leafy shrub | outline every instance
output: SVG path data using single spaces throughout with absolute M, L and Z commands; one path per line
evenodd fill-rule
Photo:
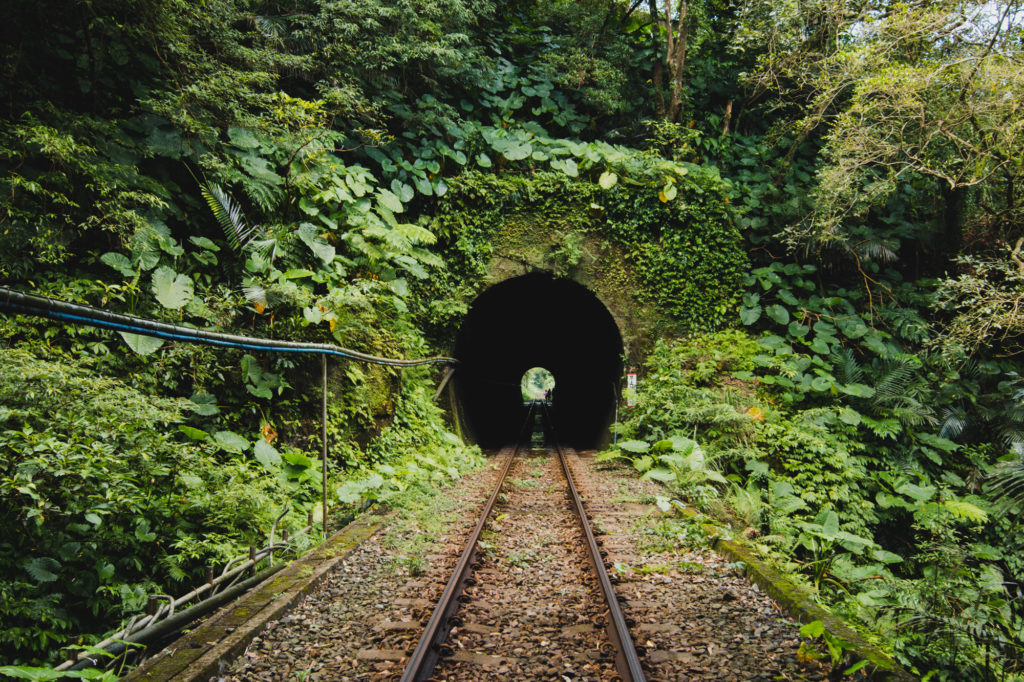
M 258 541 L 286 501 L 286 493 L 255 461 L 217 446 L 213 441 L 188 443 L 177 428 L 189 401 L 159 398 L 141 393 L 119 381 L 98 376 L 71 360 L 41 361 L 22 349 L 0 350 L 0 492 L 0 571 L 9 578 L 0 584 L 0 650 L 5 661 L 36 662 L 51 659 L 56 648 L 74 635 L 101 632 L 145 606 L 147 592 L 177 591 L 202 575 L 203 566 L 244 552 L 245 547 Z

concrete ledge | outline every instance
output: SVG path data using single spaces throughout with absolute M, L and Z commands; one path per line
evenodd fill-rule
M 271 621 L 281 618 L 306 594 L 319 584 L 330 570 L 353 551 L 358 545 L 380 530 L 394 515 L 390 513 L 384 515 L 366 514 L 332 535 L 328 540 L 310 551 L 236 601 L 226 606 L 127 675 L 125 680 L 207 680 L 220 676 L 224 668 L 243 651 L 248 644 Z
M 722 537 L 722 528 L 710 523 L 705 525 L 705 529 L 712 538 L 714 550 L 736 562 L 742 562 L 745 566 L 745 575 L 801 623 L 821 621 L 827 631 L 845 644 L 846 657 L 840 665 L 847 667 L 863 660 L 869 662 L 860 672 L 872 680 L 888 682 L 912 682 L 918 679 L 904 669 L 891 657 L 867 642 L 844 622 L 817 603 L 807 589 L 792 582 L 758 558 L 750 549 L 740 544 Z M 674 508 L 686 516 L 697 519 L 703 516 L 696 511 L 686 506 L 674 504 Z

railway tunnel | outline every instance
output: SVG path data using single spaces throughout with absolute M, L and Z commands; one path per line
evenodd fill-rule
M 551 396 L 553 425 L 561 443 L 583 449 L 602 445 L 613 420 L 622 370 L 623 341 L 617 324 L 605 305 L 587 288 L 571 280 L 555 277 L 546 273 L 533 273 L 506 280 L 487 289 L 474 301 L 456 337 L 455 356 L 460 362 L 453 379 L 456 397 L 467 436 L 483 447 L 499 447 L 514 441 L 526 415 L 520 385 L 524 373 L 535 366 L 549 370 L 556 383 Z

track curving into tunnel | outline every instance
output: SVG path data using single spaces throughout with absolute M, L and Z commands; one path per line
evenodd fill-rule
M 484 447 L 497 447 L 514 442 L 525 413 L 520 383 L 524 373 L 532 367 L 545 367 L 554 377 L 551 416 L 562 443 L 580 449 L 601 446 L 613 417 L 622 370 L 623 341 L 616 322 L 605 306 L 589 289 L 573 281 L 543 273 L 532 273 L 501 282 L 482 293 L 472 305 L 457 335 L 454 355 L 460 362 L 454 377 L 456 395 L 467 435 Z

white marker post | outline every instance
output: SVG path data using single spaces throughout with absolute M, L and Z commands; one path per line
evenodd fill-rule
M 634 393 L 637 387 L 637 372 L 629 372 L 627 375 L 627 388 L 630 392 L 627 395 L 627 407 L 631 407 L 635 406 Z

